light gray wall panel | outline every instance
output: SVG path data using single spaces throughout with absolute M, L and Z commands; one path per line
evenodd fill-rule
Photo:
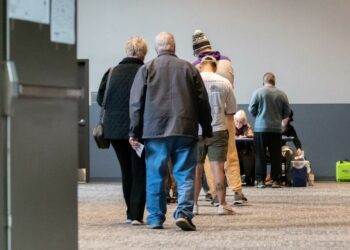
M 350 64 L 350 24 L 349 20 L 350 0 L 236 0 L 224 1 L 196 0 L 186 1 L 154 0 L 150 1 L 138 0 L 105 0 L 102 5 L 99 0 L 79 0 L 78 20 L 78 58 L 89 58 L 91 63 L 90 78 L 90 91 L 96 91 L 102 76 L 108 67 L 115 64 L 125 56 L 124 48 L 126 40 L 131 36 L 139 35 L 145 38 L 149 45 L 149 54 L 146 59 L 154 58 L 154 36 L 161 31 L 169 31 L 174 34 L 177 42 L 177 55 L 192 62 L 195 58 L 192 54 L 192 34 L 195 29 L 202 29 L 207 35 L 213 46 L 232 59 L 236 76 L 236 94 L 239 103 L 248 103 L 253 90 L 260 86 L 263 73 L 270 71 L 276 73 L 279 87 L 287 92 L 291 103 L 349 103 L 348 94 L 350 90 L 348 68 Z M 338 86 L 329 92 L 330 84 Z
M 98 149 L 92 135 L 92 129 L 97 125 L 99 117 L 100 108 L 96 102 L 92 102 L 94 103 L 90 106 L 89 116 L 90 122 L 90 164 L 90 177 L 92 180 L 97 179 L 113 178 L 113 179 L 121 177 L 121 173 L 120 166 L 112 146 L 108 149 Z

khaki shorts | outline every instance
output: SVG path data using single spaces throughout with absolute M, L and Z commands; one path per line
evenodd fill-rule
M 198 146 L 197 163 L 199 164 L 203 164 L 205 160 L 207 153 L 208 155 L 209 161 L 218 161 L 225 162 L 226 160 L 228 145 L 228 138 L 229 138 L 227 129 L 226 131 L 221 131 L 213 132 L 213 136 L 211 139 L 211 144 L 209 145 L 205 145 L 202 136 L 199 137 Z

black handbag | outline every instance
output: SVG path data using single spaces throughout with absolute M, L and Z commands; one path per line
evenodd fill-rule
M 106 100 L 108 92 L 110 80 L 112 74 L 113 68 L 111 68 L 109 72 L 109 73 L 104 94 L 103 101 L 101 106 L 101 110 L 99 119 L 99 123 L 93 129 L 93 130 L 92 134 L 94 138 L 98 148 L 103 149 L 108 149 L 110 146 L 110 140 L 105 138 L 104 135 L 104 130 L 103 125 L 105 112 L 105 108 Z
M 103 124 L 99 123 L 96 127 L 93 128 L 93 136 L 97 145 L 98 148 L 103 149 L 108 149 L 110 145 L 110 140 L 105 138 L 104 139 Z

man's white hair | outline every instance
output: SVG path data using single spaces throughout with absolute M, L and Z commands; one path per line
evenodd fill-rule
M 167 32 L 162 32 L 158 34 L 155 39 L 155 47 L 156 51 L 158 54 L 163 51 L 168 51 L 175 52 L 175 41 L 174 37 L 171 33 Z

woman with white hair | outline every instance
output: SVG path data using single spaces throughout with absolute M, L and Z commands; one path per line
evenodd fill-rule
M 237 151 L 239 159 L 240 166 L 240 170 L 242 177 L 242 183 L 248 186 L 254 186 L 255 176 L 255 164 L 254 149 L 253 142 L 248 142 L 236 141 Z M 234 116 L 235 132 L 236 138 L 249 137 L 253 137 L 254 133 L 252 128 L 250 124 L 248 123 L 246 113 L 242 110 L 238 110 Z

